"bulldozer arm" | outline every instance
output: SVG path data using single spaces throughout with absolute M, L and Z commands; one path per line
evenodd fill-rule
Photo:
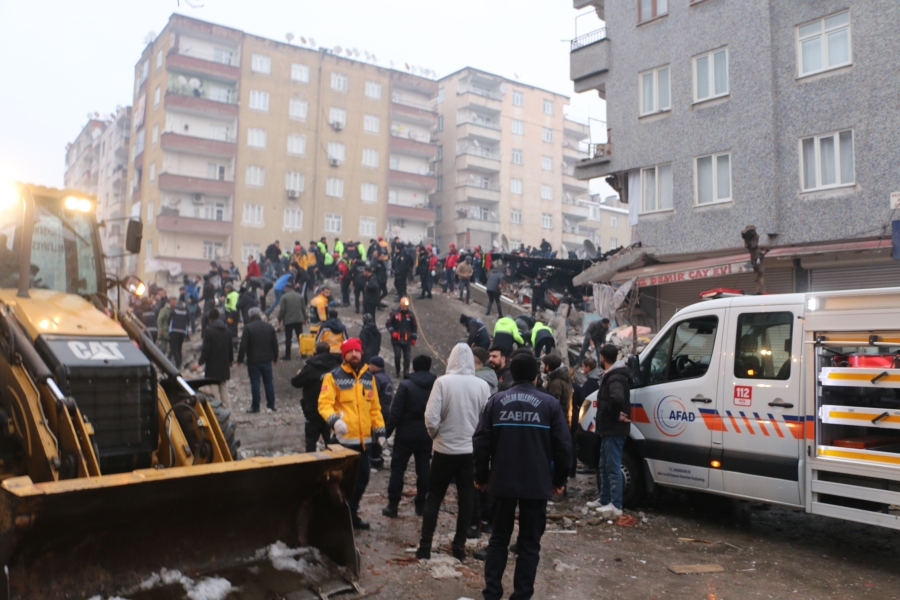
M 360 566 L 354 542 L 350 511 L 344 499 L 352 492 L 359 457 L 355 452 L 338 447 L 321 452 L 275 457 L 261 457 L 165 469 L 146 469 L 120 474 L 38 483 L 27 477 L 10 478 L 0 483 L 0 565 L 6 565 L 6 581 L 0 587 L 0 598 L 50 599 L 110 595 L 134 585 L 163 568 L 177 569 L 187 574 L 204 574 L 230 567 L 252 557 L 256 550 L 280 541 L 291 546 L 313 546 L 356 578 Z

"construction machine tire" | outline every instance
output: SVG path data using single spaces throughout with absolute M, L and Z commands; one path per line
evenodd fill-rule
M 231 411 L 225 408 L 221 402 L 208 393 L 196 391 L 197 400 L 204 400 L 208 402 L 214 413 L 225 438 L 229 450 L 233 459 L 238 460 L 238 450 L 240 446 L 240 440 L 236 438 L 236 431 L 237 425 L 230 419 Z M 185 393 L 176 397 L 173 407 L 173 413 L 187 439 L 192 452 L 196 455 L 203 455 L 202 442 L 196 435 L 192 422 L 194 412 L 186 408 L 178 408 L 182 405 L 189 406 L 187 402 L 189 398 Z

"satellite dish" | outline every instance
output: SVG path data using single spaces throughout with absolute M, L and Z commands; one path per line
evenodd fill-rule
M 373 53 L 372 57 L 372 61 L 377 63 L 378 61 L 377 62 L 377 58 Z
M 407 71 L 410 71 L 411 69 L 410 65 L 408 63 L 404 63 L 405 67 Z
M 586 256 L 592 258 L 596 255 L 597 251 L 596 246 L 588 239 L 583 240 L 583 246 Z
M 352 50 L 348 48 L 349 49 L 345 49 L 345 54 L 352 57 L 353 55 L 353 54 Z
M 408 138 L 412 140 L 416 140 L 418 136 L 415 130 L 410 130 L 407 135 L 408 135 Z
M 364 54 L 366 58 L 366 60 L 371 60 L 371 56 L 369 52 L 368 51 L 364 51 Z
M 514 72 L 514 76 L 516 80 L 519 80 L 519 78 L 518 74 Z
M 182 75 L 178 75 L 178 81 L 179 85 L 183 87 L 187 85 L 188 81 L 186 77 Z
M 299 40 L 300 42 L 305 45 L 307 44 L 307 40 L 305 37 L 301 36 L 300 35 Z
M 285 37 L 290 45 L 293 40 L 295 35 L 289 32 L 285 34 Z
M 338 54 L 342 53 L 343 49 L 339 46 L 336 46 L 333 48 L 333 52 L 337 54 Z
M 360 56 L 360 52 L 354 46 L 353 50 L 352 50 L 355 57 L 359 57 Z
M 510 253 L 510 247 L 508 239 L 506 235 L 505 234 L 501 234 L 501 247 L 504 253 Z
M 473 144 L 476 148 L 480 148 L 480 144 L 477 139 L 473 139 Z
M 560 256 L 565 259 L 568 258 L 568 250 L 565 244 L 561 244 L 559 256 Z
M 189 80 L 189 84 L 192 88 L 197 89 L 202 86 L 202 82 L 197 78 L 192 78 Z

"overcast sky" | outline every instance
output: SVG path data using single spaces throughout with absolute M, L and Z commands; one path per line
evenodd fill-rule
M 457 0 L 453 2 L 425 0 L 190 0 L 197 8 L 176 0 L 0 0 L 0 119 L 0 177 L 58 187 L 63 184 L 65 145 L 76 138 L 91 112 L 106 114 L 132 102 L 133 72 L 148 32 L 160 33 L 173 11 L 284 42 L 286 33 L 314 38 L 318 46 L 355 48 L 375 54 L 380 65 L 411 63 L 436 71 L 441 77 L 468 65 L 570 96 L 570 116 L 581 120 L 605 118 L 605 106 L 594 92 L 575 95 L 569 76 L 569 45 L 564 40 L 574 38 L 577 15 L 570 0 Z M 601 25 L 593 14 L 578 18 L 579 35 Z

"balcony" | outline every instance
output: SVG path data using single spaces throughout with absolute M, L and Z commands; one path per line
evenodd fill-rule
M 561 206 L 562 212 L 565 216 L 575 220 L 584 220 L 589 217 L 590 211 L 587 206 L 571 203 L 563 202 Z
M 500 192 L 499 188 L 486 188 L 479 186 L 468 184 L 457 185 L 456 192 L 456 199 L 458 202 L 471 201 L 496 203 L 500 201 Z
M 397 71 L 391 71 L 391 78 L 392 86 L 408 90 L 428 96 L 436 96 L 438 92 L 438 82 L 433 80 Z
M 418 207 L 408 206 L 392 203 L 388 203 L 386 213 L 388 218 L 410 220 L 432 224 L 435 220 L 435 212 L 434 208 Z
M 235 185 L 234 181 L 228 181 L 181 175 L 166 173 L 160 173 L 158 180 L 158 186 L 161 191 L 171 191 L 193 193 L 199 193 L 222 196 L 233 196 L 235 189 Z
M 166 66 L 168 70 L 172 70 L 189 75 L 208 77 L 235 84 L 240 78 L 240 68 L 223 62 L 205 59 L 178 53 L 173 50 L 166 56 Z
M 161 256 L 157 256 L 148 260 L 149 266 L 178 265 L 181 267 L 180 273 L 195 275 L 205 274 L 209 272 L 210 262 L 210 258 L 190 258 Z M 228 257 L 216 257 L 221 264 L 223 260 L 227 261 Z M 149 267 L 145 262 L 145 268 Z
M 471 148 L 457 152 L 457 169 L 488 173 L 499 173 L 500 169 L 500 157 L 499 153 L 492 153 L 483 151 L 476 148 Z
M 418 123 L 426 126 L 430 129 L 436 126 L 438 121 L 438 114 L 429 107 L 415 106 L 408 102 L 391 102 L 391 114 L 396 117 L 404 121 Z
M 588 152 L 580 149 L 576 146 L 571 144 L 567 145 L 564 142 L 563 149 L 563 158 L 566 163 L 575 163 L 589 158 Z
M 396 185 L 401 187 L 421 189 L 431 193 L 435 190 L 436 184 L 436 177 L 433 175 L 423 175 L 390 169 L 388 173 L 388 180 L 390 185 Z
M 499 220 L 484 220 L 465 217 L 467 218 L 455 218 L 455 234 L 461 234 L 469 230 L 486 232 L 491 233 L 499 233 Z
M 565 190 L 576 194 L 580 194 L 588 192 L 589 187 L 587 182 L 579 179 L 575 177 L 575 170 L 567 170 L 563 175 L 563 186 Z
M 204 219 L 185 217 L 175 214 L 168 214 L 162 212 L 157 216 L 156 223 L 156 227 L 158 231 L 201 235 L 224 236 L 228 236 L 232 234 L 233 226 L 231 221 L 220 221 Z
M 458 119 L 457 124 L 458 137 L 465 138 L 479 139 L 491 142 L 499 142 L 501 138 L 501 131 L 499 125 L 491 123 L 478 122 L 466 119 Z
M 610 47 L 609 40 L 606 36 L 606 27 L 571 40 L 570 77 L 574 84 L 575 93 L 579 93 L 591 90 L 597 90 L 600 96 L 605 99 L 607 76 L 610 63 Z
M 177 91 L 170 90 L 166 92 L 165 99 L 165 106 L 166 110 L 172 110 L 178 112 L 183 112 L 200 116 L 216 115 L 232 118 L 236 118 L 239 113 L 239 109 L 236 103 L 230 102 L 222 102 L 208 99 L 202 96 L 182 94 Z M 236 92 L 232 96 L 237 97 Z
M 502 101 L 503 95 L 497 92 L 492 92 L 485 90 L 476 88 L 472 89 L 462 89 L 458 90 L 457 95 L 462 96 L 460 104 L 461 107 L 471 107 L 477 110 L 485 110 L 496 113 L 500 113 L 502 106 Z
M 571 137 L 578 141 L 590 138 L 590 128 L 588 124 L 579 122 L 567 117 L 563 121 L 564 129 L 564 135 Z
M 402 154 L 411 156 L 424 157 L 433 161 L 437 156 L 437 146 L 433 144 L 426 142 L 410 139 L 404 136 L 392 134 L 390 138 L 390 149 L 392 153 Z
M 236 154 L 236 143 L 233 141 L 224 141 L 184 135 L 171 132 L 164 132 L 161 137 L 161 147 L 164 150 L 194 154 L 217 158 L 233 158 Z
M 609 164 L 612 156 L 612 146 L 610 142 L 603 144 L 591 144 L 589 148 L 589 157 L 578 162 L 575 167 L 574 176 L 581 181 L 587 181 L 591 179 L 608 175 L 612 170 Z

